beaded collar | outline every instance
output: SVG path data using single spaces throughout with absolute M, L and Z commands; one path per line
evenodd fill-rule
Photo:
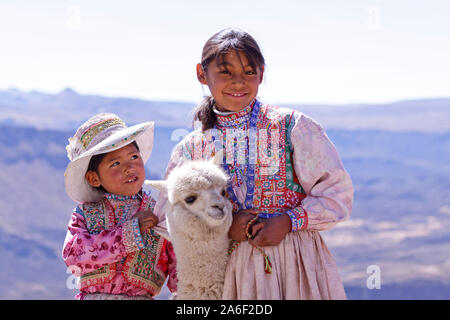
M 240 111 L 232 112 L 222 112 L 218 110 L 214 105 L 213 110 L 216 115 L 217 121 L 217 127 L 227 127 L 240 128 L 248 124 L 250 119 L 252 110 L 256 100 L 254 99 L 251 103 Z
M 255 174 L 255 161 L 256 147 L 254 139 L 247 139 L 248 147 L 248 164 L 236 164 L 236 156 L 234 150 L 226 150 L 226 135 L 224 135 L 223 145 L 222 146 L 224 149 L 222 166 L 228 176 L 236 176 L 240 183 L 245 182 L 247 187 L 244 202 L 240 204 L 233 189 L 232 183 L 228 183 L 227 189 L 229 197 L 234 203 L 238 205 L 239 210 L 253 208 L 253 197 Z M 239 112 L 237 112 L 230 115 L 232 116 L 240 114 L 244 111 L 246 111 L 248 115 L 248 126 L 247 130 L 252 131 L 256 130 L 258 115 L 261 105 L 259 101 L 255 100 L 248 106 Z M 227 153 L 232 152 L 233 156 L 233 164 L 231 168 L 227 162 Z M 216 140 L 220 141 L 217 137 L 213 135 L 214 144 Z M 235 119 L 238 120 L 246 117 L 242 115 L 240 117 Z
M 140 202 L 139 209 L 135 212 L 141 212 L 144 208 L 146 203 L 142 194 L 142 190 L 137 193 L 133 195 L 129 196 L 112 194 L 113 193 L 105 193 L 105 204 L 112 213 L 114 217 L 114 223 L 121 225 L 128 219 L 130 214 L 129 209 L 131 209 L 133 201 L 129 200 L 139 200 Z M 114 208 L 118 204 L 113 205 L 115 201 L 121 201 L 118 207 Z
M 129 200 L 142 200 L 141 190 L 139 192 L 135 194 L 130 196 L 113 194 L 111 193 L 105 193 L 104 196 L 109 200 L 118 200 L 122 201 Z

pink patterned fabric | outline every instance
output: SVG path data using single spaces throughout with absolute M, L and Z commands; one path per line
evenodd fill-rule
M 245 241 L 232 251 L 225 278 L 224 299 L 345 299 L 346 295 L 334 260 L 320 235 L 319 231 L 330 229 L 339 222 L 349 218 L 352 210 L 353 188 L 351 180 L 343 165 L 335 148 L 320 125 L 302 113 L 292 110 L 263 105 L 259 112 L 257 122 L 257 157 L 254 182 L 253 207 L 257 209 L 264 218 L 287 212 L 292 222 L 292 230 L 279 245 L 264 248 L 272 263 L 273 269 L 272 274 L 265 274 L 262 254 Z M 218 144 L 213 142 L 211 130 L 205 132 L 197 131 L 191 133 L 175 148 L 168 166 L 166 174 L 186 160 L 197 159 L 208 159 L 215 156 Z M 235 148 L 248 145 L 248 137 L 241 138 L 231 129 L 248 130 L 250 108 L 246 107 L 239 112 L 227 115 L 217 115 L 217 125 L 220 132 L 227 140 L 232 133 Z M 230 182 L 240 204 L 244 199 L 246 192 L 245 173 L 232 169 Z M 158 200 L 155 210 L 156 215 L 160 213 L 167 199 L 163 194 Z M 248 160 L 250 155 L 248 148 L 239 150 L 234 153 Z
M 75 208 L 69 223 L 63 250 L 63 260 L 76 276 L 81 276 L 81 293 L 80 298 L 89 293 L 122 294 L 129 296 L 144 296 L 150 298 L 158 294 L 166 278 L 169 277 L 168 286 L 172 292 L 176 291 L 176 259 L 171 243 L 158 235 L 152 229 L 141 236 L 137 217 L 133 218 L 134 213 L 147 208 L 154 209 L 155 202 L 149 195 L 142 193 L 130 197 L 107 194 L 100 202 L 80 204 Z

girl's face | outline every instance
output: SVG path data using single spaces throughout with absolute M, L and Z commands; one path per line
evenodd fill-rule
M 92 171 L 88 171 L 85 176 L 86 179 L 91 186 L 96 187 L 102 186 L 107 192 L 119 195 L 130 196 L 139 192 L 145 180 L 145 170 L 143 161 L 139 152 L 132 143 L 117 150 L 107 153 L 100 163 L 97 170 L 98 172 Z
M 215 100 L 217 108 L 221 111 L 238 111 L 249 105 L 256 96 L 258 92 L 258 88 L 263 79 L 264 67 L 260 69 L 259 67 L 253 68 L 250 64 L 245 54 L 239 51 L 231 51 L 224 56 L 223 60 L 216 59 L 210 62 L 205 73 L 200 63 L 197 66 L 197 72 L 198 80 L 203 84 L 208 85 L 211 93 Z

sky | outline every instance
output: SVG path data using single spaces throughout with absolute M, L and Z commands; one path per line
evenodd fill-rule
M 208 90 L 197 81 L 195 68 L 200 59 L 203 45 L 215 32 L 228 27 L 239 27 L 251 34 L 260 46 L 266 61 L 264 80 L 260 87 L 259 96 L 267 103 L 280 103 L 313 104 L 382 103 L 408 99 L 450 97 L 450 0 L 415 1 L 411 0 L 359 0 L 335 1 L 329 0 L 307 1 L 266 0 L 250 1 L 235 0 L 221 1 L 178 0 L 156 1 L 94 1 L 70 0 L 10 1 L 0 0 L 0 90 L 12 88 L 28 91 L 36 90 L 54 94 L 68 87 L 82 94 L 93 94 L 114 97 L 131 97 L 149 100 L 179 101 L 197 103 Z

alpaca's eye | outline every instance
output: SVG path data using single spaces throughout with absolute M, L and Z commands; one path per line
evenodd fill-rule
M 191 204 L 198 198 L 195 196 L 190 196 L 186 198 L 185 197 L 185 202 L 189 204 Z
M 226 194 L 225 190 L 222 190 L 222 194 L 221 192 L 222 196 L 223 196 L 227 195 Z

